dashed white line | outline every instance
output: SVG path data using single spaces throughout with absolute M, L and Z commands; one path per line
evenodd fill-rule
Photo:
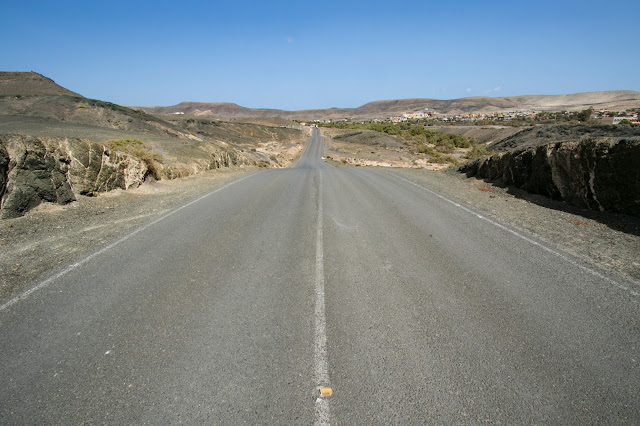
M 390 172 L 386 172 L 401 180 L 417 187 L 459 208 L 464 211 L 473 215 L 533 245 L 538 247 L 547 252 L 592 275 L 624 291 L 633 296 L 638 297 L 640 293 L 603 275 L 600 273 L 577 262 L 562 254 L 544 245 L 499 223 L 476 212 L 438 193 L 409 180 Z
M 248 178 L 256 175 L 258 173 L 254 173 L 227 184 L 178 208 L 173 210 L 161 217 L 137 229 L 125 236 L 75 263 L 70 265 L 61 271 L 36 285 L 30 289 L 17 296 L 0 306 L 0 311 L 2 311 L 18 302 L 26 298 L 35 292 L 43 288 L 81 266 L 96 257 L 110 250 L 150 227 L 173 215 L 179 211 L 208 197 L 232 185 L 240 182 Z
M 314 354 L 315 378 L 318 389 L 321 387 L 328 387 L 330 384 L 328 370 L 327 341 L 326 328 L 325 303 L 323 256 L 323 208 L 322 185 L 322 171 L 319 172 L 317 226 L 316 254 L 315 293 L 315 331 Z M 330 407 L 327 399 L 317 393 L 315 403 L 315 425 L 330 425 Z

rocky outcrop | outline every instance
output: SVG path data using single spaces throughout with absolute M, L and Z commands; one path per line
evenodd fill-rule
M 0 136 L 0 218 L 5 219 L 19 216 L 43 202 L 65 204 L 75 200 L 77 195 L 89 195 L 118 188 L 126 189 L 140 185 L 148 174 L 148 166 L 144 161 L 122 153 L 110 151 L 100 144 L 78 139 L 42 138 L 27 136 Z
M 522 148 L 481 158 L 462 166 L 461 170 L 470 177 L 474 176 L 504 185 L 517 187 L 532 193 L 541 194 L 580 207 L 604 211 L 608 211 L 640 216 L 640 139 L 588 139 L 577 142 L 561 142 L 533 147 Z
M 11 139 L 3 142 L 10 159 L 8 165 L 4 191 L 1 204 L 0 217 L 5 218 L 16 217 L 45 201 L 62 204 L 75 200 L 74 194 L 67 179 L 68 159 L 54 150 L 49 150 L 41 140 L 28 140 Z
M 188 162 L 180 161 L 171 161 L 169 165 L 163 165 L 159 172 L 160 176 L 164 179 L 173 179 L 185 177 L 197 174 L 205 171 L 234 166 L 255 165 L 259 165 L 256 161 L 252 160 L 232 149 L 227 149 L 212 145 L 202 145 L 200 151 L 200 156 L 188 158 Z
M 9 170 L 9 155 L 5 147 L 0 142 L 0 204 L 4 196 L 6 190 L 8 174 Z
M 103 145 L 79 139 L 65 139 L 61 145 L 68 155 L 69 161 L 69 181 L 75 193 L 82 195 L 92 195 L 99 192 L 104 192 L 119 188 L 126 189 L 141 185 L 149 173 L 149 166 L 145 161 L 124 153 L 109 150 Z
M 197 157 L 186 157 L 187 163 L 175 160 L 166 165 L 158 163 L 153 155 L 146 151 L 139 155 L 112 150 L 101 144 L 82 139 L 60 138 L 49 138 L 19 135 L 0 135 L 0 219 L 18 217 L 43 202 L 65 204 L 75 200 L 77 196 L 85 195 L 90 196 L 100 192 L 137 187 L 150 177 L 154 179 L 170 179 L 192 175 L 203 171 L 238 165 L 254 165 L 257 164 L 234 149 L 204 143 L 197 151 Z

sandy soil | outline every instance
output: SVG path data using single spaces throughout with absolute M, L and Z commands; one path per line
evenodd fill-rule
M 523 130 L 523 128 L 507 126 L 495 126 L 491 125 L 487 126 L 465 126 L 460 125 L 456 126 L 438 126 L 428 127 L 432 131 L 460 135 L 475 139 L 475 143 L 481 145 L 486 145 L 503 139 L 518 133 Z
M 323 128 L 322 132 L 325 137 L 325 154 L 327 159 L 337 166 L 365 166 L 384 167 L 421 168 L 429 170 L 440 170 L 450 167 L 450 163 L 436 163 L 432 161 L 430 156 L 414 152 L 406 145 L 394 137 L 376 132 L 365 130 L 347 130 L 328 128 Z M 460 158 L 465 155 L 468 149 L 459 149 L 451 156 Z

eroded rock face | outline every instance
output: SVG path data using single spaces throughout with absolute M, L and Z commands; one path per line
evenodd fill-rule
M 108 150 L 104 145 L 77 139 L 66 139 L 62 144 L 70 159 L 69 168 L 69 181 L 75 192 L 81 195 L 92 195 L 98 192 L 104 192 L 119 188 L 126 189 L 138 186 L 143 183 L 149 171 L 148 166 L 144 161 L 122 153 Z
M 533 147 L 519 149 L 482 158 L 467 164 L 460 169 L 468 175 L 523 189 L 528 192 L 540 194 L 577 206 L 597 210 L 608 211 L 640 216 L 640 139 L 588 139 L 577 142 L 561 142 Z
M 7 180 L 9 168 L 9 155 L 6 149 L 2 143 L 0 143 L 0 203 L 1 203 L 5 193 L 7 184 Z
M 76 199 L 67 179 L 68 159 L 57 152 L 48 150 L 43 141 L 31 138 L 16 137 L 8 139 L 4 144 L 9 156 L 8 170 L 5 189 L 2 199 L 0 218 L 7 218 L 16 217 L 44 202 L 49 202 L 65 204 Z
M 110 152 L 103 145 L 77 139 L 55 139 L 26 136 L 0 136 L 0 219 L 18 217 L 43 202 L 65 204 L 75 200 L 77 194 L 87 195 L 119 188 L 126 189 L 142 184 L 148 172 L 148 166 L 143 161 L 122 153 Z

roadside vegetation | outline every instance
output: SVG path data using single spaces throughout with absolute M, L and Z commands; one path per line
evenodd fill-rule
M 405 144 L 413 149 L 417 153 L 425 154 L 431 157 L 429 162 L 441 164 L 447 163 L 458 164 L 458 160 L 452 155 L 457 148 L 471 148 L 473 140 L 464 136 L 452 134 L 436 132 L 426 129 L 423 125 L 419 125 L 408 123 L 377 123 L 379 122 L 363 123 L 335 122 L 337 123 L 322 123 L 318 126 L 340 129 L 369 130 L 378 132 L 397 137 Z
M 532 126 L 543 124 L 549 125 L 556 124 L 575 124 L 592 122 L 591 116 L 594 110 L 592 108 L 580 111 L 563 111 L 549 112 L 545 111 L 536 113 L 535 116 L 522 116 L 510 117 L 509 119 L 499 118 L 486 119 L 476 120 L 471 123 L 474 125 L 496 125 L 517 127 Z
M 405 143 L 417 145 L 422 144 L 430 144 L 436 146 L 447 146 L 461 148 L 467 148 L 471 146 L 471 140 L 463 136 L 430 131 L 421 125 L 416 125 L 409 123 L 402 123 L 396 124 L 371 122 L 373 123 L 354 123 L 339 122 L 335 123 L 322 123 L 318 126 L 342 129 L 354 129 L 371 130 L 399 137 L 405 141 Z
M 492 154 L 485 148 L 486 147 L 480 145 L 476 145 L 469 151 L 467 153 L 464 158 L 468 159 L 469 160 L 474 160 L 483 156 Z

